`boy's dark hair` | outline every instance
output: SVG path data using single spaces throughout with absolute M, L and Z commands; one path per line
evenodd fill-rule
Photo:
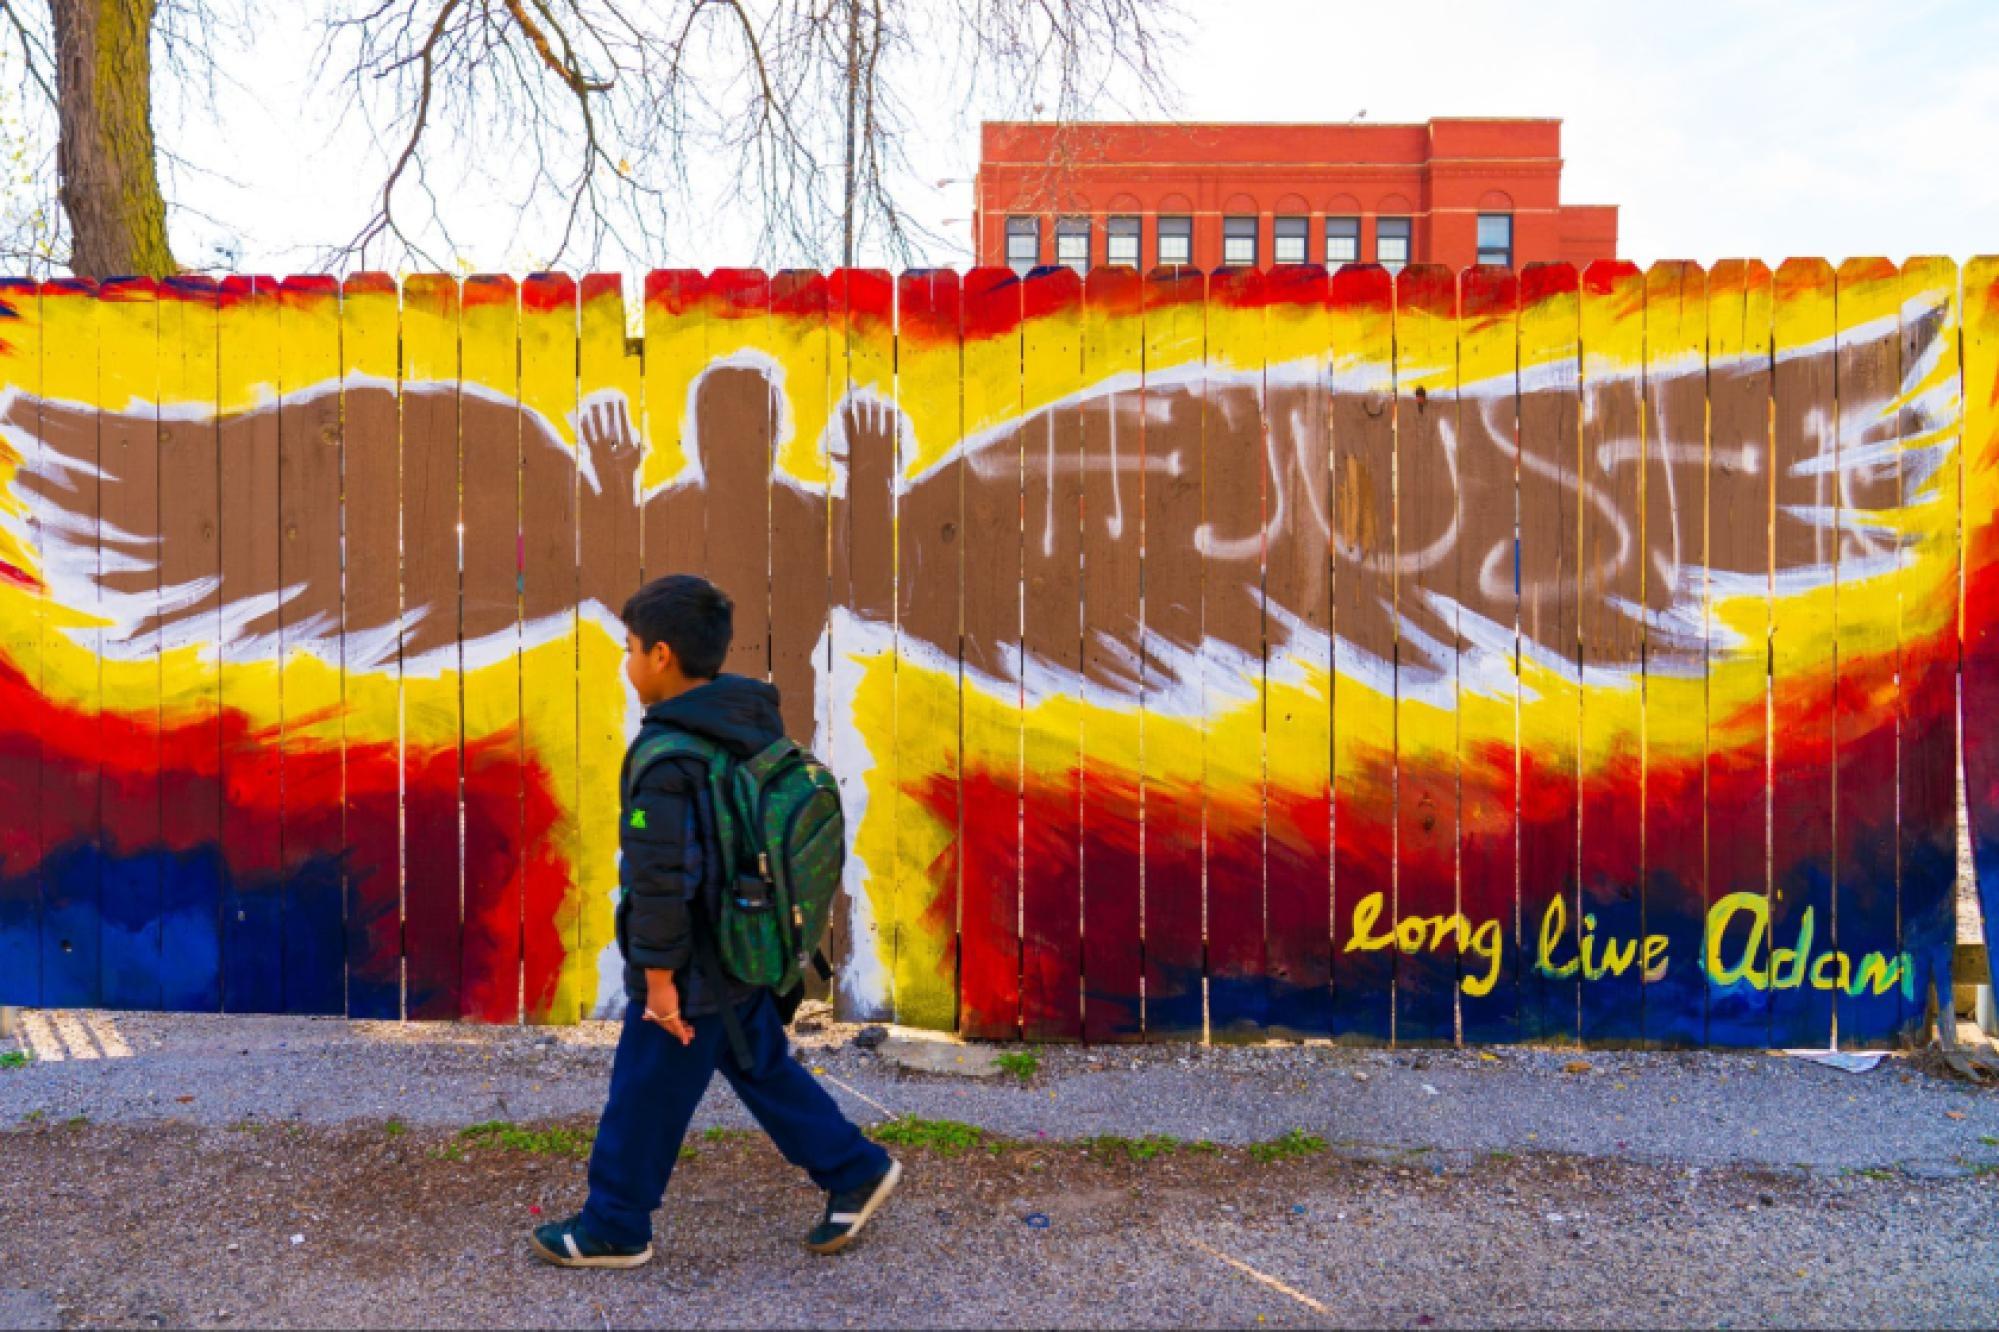
M 733 602 L 722 590 L 702 577 L 677 573 L 652 580 L 629 598 L 620 614 L 622 622 L 646 650 L 663 641 L 672 649 L 682 671 L 692 679 L 709 679 L 719 674 L 733 637 Z

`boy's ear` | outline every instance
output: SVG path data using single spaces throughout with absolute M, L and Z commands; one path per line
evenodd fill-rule
M 656 667 L 663 671 L 677 669 L 677 661 L 672 648 L 666 641 L 662 640 L 654 645 L 651 652 Z

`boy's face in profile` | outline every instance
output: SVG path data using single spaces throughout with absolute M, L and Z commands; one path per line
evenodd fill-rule
M 672 695 L 674 684 L 682 678 L 671 648 L 663 641 L 656 643 L 650 648 L 645 647 L 638 636 L 628 631 L 625 673 L 635 691 L 642 706 L 648 707 Z

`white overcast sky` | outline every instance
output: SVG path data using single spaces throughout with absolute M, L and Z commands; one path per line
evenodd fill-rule
M 1999 250 L 1999 4 L 1992 0 L 1678 0 L 1677 4 L 1519 0 L 1187 0 L 1181 40 L 1170 67 L 1181 93 L 1172 113 L 1185 120 L 1418 121 L 1434 115 L 1562 117 L 1566 201 L 1619 204 L 1621 253 L 1636 260 L 1733 256 L 1969 254 Z M 258 0 L 265 16 L 248 59 L 230 59 L 242 87 L 224 92 L 219 123 L 163 124 L 164 139 L 217 176 L 180 173 L 174 242 L 183 263 L 214 264 L 219 243 L 239 250 L 238 269 L 280 273 L 310 266 L 313 250 L 352 232 L 380 170 L 374 148 L 358 129 L 336 132 L 310 79 L 314 32 L 288 1 Z M 918 89 L 918 105 L 959 113 L 929 116 L 903 196 L 909 209 L 960 244 L 932 251 L 933 262 L 963 264 L 971 195 L 965 179 L 976 165 L 978 119 L 1002 103 L 989 89 Z M 684 206 L 671 253 L 607 257 L 604 267 L 721 266 L 754 262 L 756 234 L 750 219 L 697 199 Z M 461 213 L 486 218 L 461 232 L 461 259 L 479 270 L 525 270 L 546 239 L 517 233 L 503 209 L 485 206 L 482 177 L 508 172 L 505 162 L 473 164 L 460 193 Z M 710 162 L 699 185 L 717 189 L 730 164 Z

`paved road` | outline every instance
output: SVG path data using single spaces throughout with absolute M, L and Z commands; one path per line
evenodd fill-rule
M 1769 1055 L 1380 1052 L 1321 1047 L 1049 1049 L 1029 1084 L 912 1074 L 849 1045 L 850 1027 L 806 1038 L 802 1053 L 864 1122 L 907 1113 L 977 1125 L 1020 1145 L 952 1156 L 913 1151 L 911 1185 L 864 1248 L 840 1261 L 812 1260 L 796 1243 L 815 1206 L 811 1192 L 759 1141 L 704 1142 L 676 1184 L 663 1230 L 671 1254 L 640 1274 L 576 1277 L 524 1264 L 520 1231 L 578 1198 L 580 1161 L 467 1147 L 457 1130 L 490 1119 L 588 1124 L 602 1094 L 611 1029 L 597 1025 L 550 1033 L 267 1019 L 29 1014 L 28 1035 L 48 1058 L 0 1073 L 0 1208 L 0 1325 L 184 1322 L 207 1324 L 949 1324 L 1594 1325 L 1608 1323 L 1994 1325 L 1999 1305 L 1999 1095 L 1936 1079 L 1895 1058 L 1862 1075 Z M 1102 1133 L 1205 1139 L 1225 1149 L 1135 1161 L 1077 1144 Z M 1297 1129 L 1324 1138 L 1327 1150 L 1262 1164 L 1246 1148 Z M 702 1114 L 705 1128 L 746 1122 L 719 1084 Z

